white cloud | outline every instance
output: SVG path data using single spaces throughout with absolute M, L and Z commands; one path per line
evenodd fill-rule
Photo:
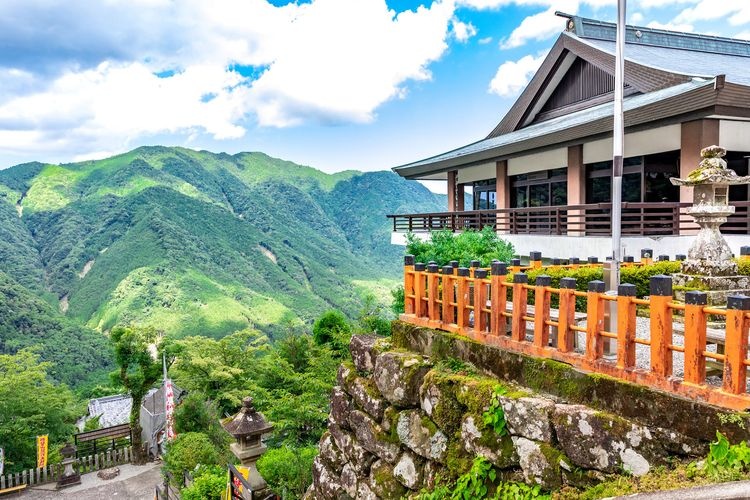
M 465 23 L 461 21 L 458 18 L 454 17 L 451 20 L 451 31 L 455 39 L 460 42 L 464 43 L 477 34 L 477 28 L 470 23 Z
M 638 12 L 635 12 L 629 16 L 630 20 L 629 18 L 628 24 L 639 24 L 643 22 L 644 21 L 644 17 L 642 13 Z
M 406 82 L 431 79 L 429 64 L 442 57 L 450 36 L 461 42 L 477 34 L 474 26 L 454 18 L 455 0 L 436 0 L 429 6 L 399 13 L 389 9 L 384 0 L 315 0 L 310 3 L 275 7 L 266 0 L 184 0 L 178 3 L 165 0 L 108 0 L 85 0 L 56 7 L 43 0 L 7 0 L 0 4 L 0 45 L 20 46 L 19 53 L 0 53 L 0 148 L 15 151 L 42 146 L 68 152 L 72 156 L 93 151 L 121 150 L 139 137 L 164 133 L 207 134 L 217 139 L 242 137 L 249 119 L 262 125 L 281 127 L 306 122 L 371 122 L 378 107 L 386 101 L 406 95 Z M 43 46 L 13 25 L 29 26 L 28 20 L 41 17 L 56 43 Z M 172 72 L 162 79 L 155 75 L 167 70 Z M 46 54 L 55 64 L 42 62 Z
M 745 0 L 723 0 L 719 2 L 715 0 L 701 0 L 694 5 L 696 6 L 685 9 L 674 19 L 673 23 L 690 23 L 698 21 L 714 20 L 719 19 L 727 20 L 731 25 L 738 26 L 750 22 L 750 3 Z
M 489 37 L 485 37 L 478 40 L 478 42 L 480 45 L 484 45 L 488 44 L 492 42 L 493 38 L 491 36 Z
M 750 40 L 750 30 L 746 30 L 748 31 L 743 31 L 734 35 L 733 38 L 741 39 L 746 40 Z
M 561 18 L 555 15 L 555 11 L 560 10 L 567 12 L 577 12 L 579 4 L 577 0 L 565 0 L 556 3 L 556 5 L 551 7 L 546 10 L 524 18 L 518 27 L 514 29 L 507 39 L 501 40 L 500 47 L 506 49 L 522 46 L 527 42 L 531 40 L 544 40 L 562 31 L 563 24 Z
M 673 6 L 677 4 L 692 4 L 696 3 L 701 0 L 637 0 L 636 3 L 639 7 L 646 9 L 655 8 L 669 7 Z
M 542 54 L 535 57 L 531 55 L 527 55 L 516 61 L 507 61 L 500 65 L 495 76 L 489 84 L 489 92 L 494 93 L 502 97 L 511 97 L 517 95 L 524 88 L 543 61 L 547 54 Z

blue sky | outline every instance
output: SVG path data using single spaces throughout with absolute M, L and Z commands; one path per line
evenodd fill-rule
M 565 25 L 553 14 L 557 10 L 607 20 L 615 19 L 615 0 L 316 0 L 300 2 L 277 0 L 77 0 L 57 3 L 44 0 L 3 0 L 0 4 L 0 168 L 31 160 L 59 163 L 107 156 L 143 145 L 177 145 L 220 152 L 259 151 L 331 172 L 347 169 L 380 170 L 433 155 L 482 138 L 501 119 Z M 750 38 L 750 2 L 743 0 L 632 0 L 628 2 L 628 24 Z

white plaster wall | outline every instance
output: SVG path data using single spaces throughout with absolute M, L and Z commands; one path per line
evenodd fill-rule
M 518 255 L 528 256 L 531 251 L 541 251 L 543 257 L 556 258 L 578 257 L 584 259 L 590 256 L 598 257 L 602 261 L 611 254 L 611 239 L 607 237 L 599 237 L 587 236 L 583 237 L 569 236 L 523 235 L 509 235 L 505 234 L 499 236 L 512 243 Z M 623 255 L 632 255 L 639 261 L 641 249 L 650 248 L 653 252 L 654 258 L 662 254 L 668 254 L 672 260 L 676 254 L 687 254 L 694 237 L 690 236 L 664 236 L 660 237 L 622 237 Z M 750 235 L 726 235 L 725 238 L 735 255 L 740 255 L 740 246 L 750 246 Z M 392 233 L 391 240 L 392 244 L 405 246 L 406 242 L 405 235 L 401 233 Z M 429 239 L 429 233 L 416 233 L 420 239 Z
M 489 162 L 483 164 L 472 166 L 473 167 L 462 168 L 458 170 L 458 176 L 457 183 L 466 183 L 488 179 L 496 179 L 496 162 Z
M 719 125 L 720 129 L 720 143 L 719 145 L 730 151 L 746 151 L 750 150 L 750 122 L 739 121 L 721 120 Z
M 565 167 L 567 166 L 567 148 L 560 148 L 552 150 L 508 159 L 508 175 L 510 176 L 525 173 Z
M 680 124 L 676 124 L 649 130 L 625 134 L 625 157 L 630 157 L 676 150 L 681 149 L 681 128 Z M 595 162 L 611 160 L 613 152 L 612 138 L 608 138 L 585 143 L 583 149 L 583 160 L 585 164 Z

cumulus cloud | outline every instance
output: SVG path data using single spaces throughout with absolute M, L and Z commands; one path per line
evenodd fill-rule
M 691 32 L 695 30 L 692 24 L 684 23 L 662 23 L 657 21 L 653 21 L 645 25 L 649 28 L 660 29 L 672 31 L 685 32 Z
M 518 27 L 514 29 L 508 37 L 500 42 L 500 47 L 504 49 L 519 47 L 531 40 L 543 40 L 551 37 L 561 31 L 562 23 L 560 17 L 555 15 L 555 11 L 560 10 L 567 12 L 577 12 L 579 4 L 577 0 L 564 0 L 557 3 L 546 10 L 524 18 Z
M 679 24 L 710 20 L 723 19 L 728 20 L 729 24 L 736 26 L 750 22 L 750 3 L 745 0 L 723 0 L 720 2 L 713 0 L 700 0 L 692 7 L 685 9 L 672 21 Z
M 462 42 L 477 34 L 474 27 L 455 18 L 455 0 L 435 0 L 428 6 L 398 13 L 388 8 L 384 0 L 321 0 L 278 7 L 264 0 L 184 0 L 177 2 L 166 0 L 88 0 L 58 4 L 44 0 L 6 0 L 0 3 L 0 126 L 0 148 L 17 151 L 40 144 L 72 153 L 119 150 L 140 136 L 163 133 L 208 134 L 217 139 L 242 137 L 248 123 L 281 127 L 312 121 L 327 123 L 371 121 L 381 103 L 407 95 L 407 82 L 431 79 L 429 64 L 443 56 L 451 37 Z M 28 27 L 45 26 L 44 33 Z
M 542 54 L 535 57 L 531 55 L 527 55 L 516 61 L 506 61 L 499 67 L 489 86 L 489 92 L 496 94 L 502 97 L 511 97 L 517 95 L 524 88 L 543 61 L 547 54 Z

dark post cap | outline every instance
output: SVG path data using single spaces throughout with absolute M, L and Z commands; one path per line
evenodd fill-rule
M 553 258 L 552 261 L 552 265 L 558 266 L 561 265 L 561 259 L 557 258 Z
M 658 256 L 658 261 L 669 261 L 669 255 L 663 254 Z
M 746 255 L 750 255 L 750 246 L 742 246 L 740 250 L 740 255 L 742 256 Z
M 576 289 L 577 285 L 577 280 L 571 277 L 565 277 L 560 280 L 560 288 L 571 289 Z
M 485 269 L 476 269 L 474 272 L 474 274 L 475 278 L 480 279 L 485 279 L 487 276 L 487 270 Z
M 636 286 L 628 283 L 624 283 L 619 285 L 617 291 L 619 296 L 636 297 Z
M 430 262 L 429 260 L 428 265 L 432 265 L 433 264 L 437 265 L 437 262 L 433 260 L 431 261 Z
M 439 265 L 438 267 L 437 264 L 431 263 L 427 266 L 427 272 L 432 273 L 437 273 L 439 269 Z
M 587 258 L 588 262 L 588 263 L 593 264 L 598 263 L 598 257 L 592 256 L 591 256 Z
M 750 297 L 743 295 L 732 295 L 727 298 L 727 309 L 736 310 L 744 310 L 742 311 L 750 310 Z
M 497 276 L 503 276 L 507 274 L 507 267 L 506 263 L 497 261 L 498 262 L 493 262 L 491 266 L 491 271 L 492 275 Z
M 417 263 L 413 266 L 415 267 L 415 271 L 425 271 L 426 267 L 424 263 Z
M 629 263 L 633 263 L 634 261 L 634 256 L 631 256 L 629 255 L 624 257 L 623 262 Z
M 686 255 L 682 254 L 676 254 L 675 259 L 677 261 L 682 261 L 686 260 Z
M 459 267 L 457 270 L 457 275 L 462 277 L 466 277 L 470 276 L 470 269 L 465 267 Z
M 528 275 L 524 273 L 520 272 L 513 275 L 513 283 L 528 283 Z
M 453 260 L 449 263 L 454 269 L 459 267 L 459 262 L 457 260 Z
M 514 258 L 515 259 L 511 259 L 511 266 L 520 266 L 521 264 L 521 263 L 520 259 Z
M 580 263 L 580 259 L 576 257 L 572 257 L 569 259 L 569 263 L 572 264 L 576 265 Z
M 409 266 L 414 265 L 414 256 L 412 255 L 405 255 L 404 258 L 404 264 L 405 266 Z
M 551 277 L 547 275 L 540 275 L 536 277 L 535 284 L 538 286 L 550 286 L 551 284 Z
M 663 275 L 657 275 L 650 278 L 650 295 L 655 296 L 672 296 L 672 280 L 671 276 Z
M 474 268 L 478 268 L 481 267 L 481 262 L 478 260 L 472 260 L 470 263 L 470 267 Z
M 502 262 L 498 259 L 494 259 L 493 258 L 492 263 L 495 263 Z
M 707 305 L 707 293 L 700 291 L 688 291 L 685 295 L 685 303 L 689 305 L 700 305 L 702 306 Z
M 452 275 L 453 273 L 453 267 L 450 265 L 445 265 L 447 266 L 443 266 L 442 270 L 444 275 Z
M 653 250 L 651 249 L 641 249 L 641 258 L 652 258 L 653 254 Z
M 591 292 L 595 292 L 602 293 L 605 291 L 606 287 L 605 283 L 603 281 L 599 280 L 593 280 L 595 281 L 590 281 L 588 284 L 588 291 Z
M 531 251 L 530 254 L 530 260 L 533 261 L 537 261 L 541 260 L 542 256 L 542 252 L 538 251 Z

